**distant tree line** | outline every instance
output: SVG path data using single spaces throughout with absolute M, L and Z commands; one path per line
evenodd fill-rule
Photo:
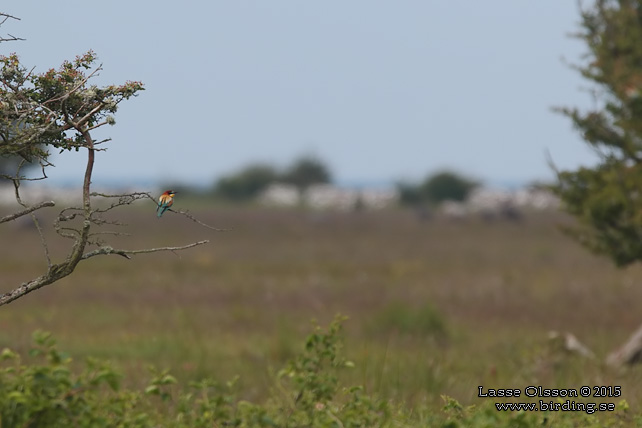
M 473 180 L 451 171 L 441 171 L 427 176 L 424 180 L 416 183 L 408 182 L 401 182 L 397 183 L 397 188 L 399 192 L 400 203 L 404 205 L 416 206 L 425 205 L 437 205 L 445 201 L 462 201 L 466 200 L 472 190 L 479 186 L 479 182 Z
M 213 191 L 215 198 L 235 202 L 242 202 L 254 199 L 271 184 L 280 183 L 293 185 L 301 192 L 305 191 L 311 185 L 332 183 L 333 179 L 329 169 L 323 161 L 316 157 L 310 156 L 304 156 L 293 161 L 291 165 L 281 170 L 267 163 L 254 163 L 246 166 L 238 171 L 220 178 L 215 182 Z M 415 183 L 406 181 L 397 183 L 401 204 L 410 206 L 435 205 L 448 200 L 457 201 L 464 201 L 473 189 L 479 186 L 478 182 L 451 171 L 441 171 L 427 176 L 424 180 Z
M 301 191 L 314 184 L 332 183 L 332 178 L 329 168 L 318 158 L 311 156 L 305 156 L 295 160 L 291 165 L 283 170 L 278 169 L 271 165 L 264 163 L 257 163 L 249 165 L 234 173 L 220 178 L 214 185 L 214 193 L 215 197 L 226 200 L 238 202 L 251 200 L 257 196 L 270 185 L 274 183 L 281 183 L 293 185 Z

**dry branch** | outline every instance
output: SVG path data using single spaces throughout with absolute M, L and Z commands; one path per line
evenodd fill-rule
M 8 215 L 4 217 L 0 218 L 0 223 L 2 223 L 13 220 L 20 217 L 31 213 L 39 209 L 46 207 L 52 207 L 56 204 L 52 201 L 44 201 L 34 206 L 26 208 L 26 209 L 19 212 Z
M 130 255 L 169 251 L 173 252 L 191 248 L 211 242 L 208 240 L 203 240 L 188 245 L 177 247 L 163 247 L 146 249 L 136 250 L 129 250 L 115 249 L 109 246 L 103 246 L 96 250 L 90 252 L 83 255 L 82 259 L 86 259 L 100 255 L 107 255 L 114 254 L 122 256 L 128 259 L 131 259 Z
M 219 232 L 223 232 L 230 231 L 227 229 L 221 229 L 213 227 L 202 222 L 194 217 L 187 211 L 182 210 L 178 211 L 175 211 L 170 209 L 170 211 L 175 212 L 186 217 L 196 223 L 200 225 L 215 231 Z
M 8 19 L 12 19 L 19 20 L 21 19 L 5 13 L 0 13 L 0 26 L 4 24 Z M 2 42 L 24 40 L 24 39 L 8 34 L 8 37 L 0 37 L 0 42 Z

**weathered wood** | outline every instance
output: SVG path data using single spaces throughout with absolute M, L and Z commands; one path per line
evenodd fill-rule
M 52 201 L 44 201 L 34 206 L 26 208 L 25 210 L 8 215 L 4 217 L 0 218 L 0 224 L 5 222 L 14 220 L 20 217 L 31 213 L 35 211 L 44 207 L 52 207 L 56 204 Z
M 568 332 L 562 334 L 554 331 L 549 333 L 549 339 L 556 349 L 557 348 L 569 353 L 576 354 L 586 358 L 595 359 L 595 354 L 590 349 L 583 344 L 572 334 Z
M 614 367 L 620 367 L 626 365 L 633 365 L 642 362 L 642 326 L 640 326 L 631 336 L 627 342 L 608 356 L 606 360 L 607 365 Z

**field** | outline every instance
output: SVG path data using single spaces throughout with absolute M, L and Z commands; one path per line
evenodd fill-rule
M 642 321 L 642 270 L 638 267 L 618 270 L 606 260 L 592 255 L 561 233 L 558 226 L 572 222 L 561 214 L 528 214 L 521 222 L 435 219 L 421 222 L 411 210 L 344 213 L 315 213 L 302 210 L 283 211 L 246 207 L 223 207 L 200 204 L 191 212 L 208 224 L 232 230 L 220 234 L 170 213 L 158 221 L 151 210 L 131 208 L 121 212 L 130 236 L 111 239 L 114 247 L 137 248 L 187 244 L 200 239 L 211 239 L 210 244 L 181 252 L 140 255 L 129 261 L 117 256 L 97 257 L 81 264 L 73 275 L 0 309 L 0 346 L 26 352 L 34 329 L 51 331 L 61 347 L 80 361 L 87 355 L 109 360 L 127 374 L 126 381 L 137 387 L 149 380 L 148 366 L 167 368 L 182 381 L 209 377 L 225 381 L 238 375 L 239 396 L 249 400 L 261 400 L 270 394 L 274 371 L 299 350 L 315 319 L 324 326 L 338 314 L 346 315 L 344 352 L 356 366 L 345 374 L 349 382 L 363 385 L 368 393 L 420 408 L 437 409 L 443 405 L 442 395 L 452 396 L 463 404 L 480 404 L 490 399 L 477 398 L 478 388 L 523 388 L 532 385 L 548 388 L 578 388 L 582 386 L 622 386 L 622 397 L 605 400 L 613 403 L 625 398 L 636 412 L 642 399 L 642 368 L 615 371 L 604 366 L 604 357 L 627 339 Z M 4 224 L 0 249 L 1 293 L 41 273 L 47 267 L 36 230 L 26 222 Z M 597 355 L 595 361 L 564 353 L 549 341 L 550 331 L 571 332 Z M 68 242 L 49 234 L 52 253 L 60 256 Z M 53 220 L 43 212 L 40 217 L 46 227 Z M 1 208 L 0 216 L 11 209 Z

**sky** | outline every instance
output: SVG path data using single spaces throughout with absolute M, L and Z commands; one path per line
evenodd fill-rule
M 554 0 L 404 0 L 398 1 L 364 0 L 339 1 L 263 0 L 164 1 L 148 2 L 113 0 L 109 2 L 65 1 L 37 1 L 9 2 L 1 11 L 20 18 L 0 26 L 0 35 L 9 33 L 27 40 L 0 44 L 0 54 L 18 53 L 24 65 L 42 72 L 91 49 L 95 51 L 104 67 L 94 83 L 105 85 L 139 79 L 147 90 L 120 105 L 114 127 L 101 128 L 98 138 L 112 137 L 107 151 L 98 153 L 93 180 L 95 184 L 173 183 L 207 186 L 253 162 L 270 163 L 282 169 L 301 156 L 313 155 L 328 164 L 337 183 L 358 185 L 420 179 L 447 168 L 493 186 L 553 179 L 546 157 L 547 150 L 561 170 L 594 164 L 596 159 L 567 119 L 551 109 L 556 106 L 589 107 L 588 85 L 569 65 L 580 62 L 586 46 L 569 35 L 580 29 L 577 2 Z M 85 155 L 65 154 L 52 158 L 56 167 L 48 173 L 54 183 L 81 184 Z

